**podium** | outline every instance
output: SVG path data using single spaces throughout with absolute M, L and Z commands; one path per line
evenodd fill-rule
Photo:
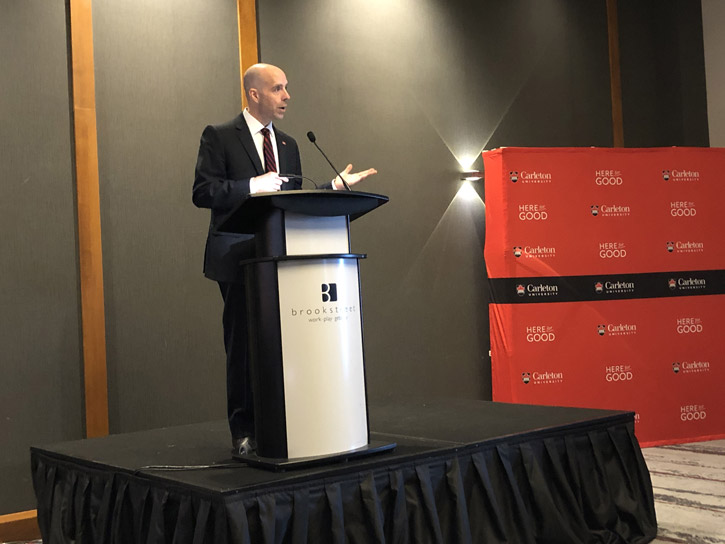
M 254 234 L 256 257 L 239 263 L 244 269 L 247 298 L 249 360 L 253 390 L 257 449 L 254 454 L 233 456 L 250 464 L 277 470 L 323 463 L 394 449 L 395 444 L 370 442 L 363 345 L 359 260 L 367 255 L 350 253 L 349 222 L 387 203 L 388 197 L 355 191 L 300 190 L 250 195 L 225 218 L 217 230 L 223 232 Z

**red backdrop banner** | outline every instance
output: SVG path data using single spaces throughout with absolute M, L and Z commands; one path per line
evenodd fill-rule
M 725 338 L 720 332 L 725 326 L 725 243 L 719 209 L 723 202 L 721 180 L 725 175 L 725 150 L 703 148 L 608 149 L 592 148 L 505 148 L 483 153 L 485 171 L 486 231 L 485 255 L 492 296 L 490 308 L 493 398 L 497 401 L 634 410 L 638 437 L 645 446 L 725 437 L 725 403 L 720 402 Z

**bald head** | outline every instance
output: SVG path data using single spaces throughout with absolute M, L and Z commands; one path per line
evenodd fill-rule
M 248 96 L 250 89 L 256 88 L 268 78 L 276 73 L 282 72 L 283 75 L 282 69 L 270 64 L 259 63 L 251 66 L 247 69 L 243 75 L 243 83 L 246 95 Z
M 249 112 L 265 126 L 275 119 L 282 119 L 286 111 L 287 103 L 290 97 L 287 91 L 288 82 L 284 73 L 281 69 L 273 65 L 260 63 L 249 67 L 243 75 L 243 81 Z

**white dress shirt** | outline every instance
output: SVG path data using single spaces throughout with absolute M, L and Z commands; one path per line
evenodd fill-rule
M 249 129 L 262 164 L 266 168 L 264 157 L 263 146 L 264 136 L 261 131 L 265 126 L 263 125 L 254 117 L 250 113 L 246 107 L 243 111 L 243 115 Z M 266 127 L 270 132 L 271 141 L 276 163 L 276 169 L 279 173 L 279 159 L 275 133 L 274 131 L 272 121 Z

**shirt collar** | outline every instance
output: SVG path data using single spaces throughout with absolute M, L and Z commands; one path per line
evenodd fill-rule
M 251 134 L 256 134 L 266 127 L 256 119 L 248 110 L 246 107 L 243 111 L 243 115 L 246 121 L 249 128 Z M 273 129 L 272 122 L 265 126 L 273 133 Z

